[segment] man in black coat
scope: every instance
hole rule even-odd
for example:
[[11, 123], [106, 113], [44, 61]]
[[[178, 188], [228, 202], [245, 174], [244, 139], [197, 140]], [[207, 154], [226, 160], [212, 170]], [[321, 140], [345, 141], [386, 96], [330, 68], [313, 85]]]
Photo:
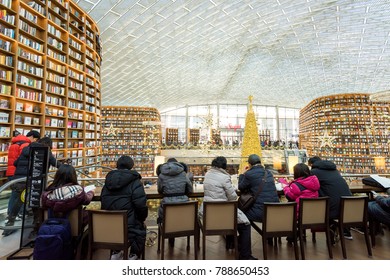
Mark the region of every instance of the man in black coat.
[[[333, 162], [326, 160], [321, 160], [321, 157], [316, 156], [309, 159], [308, 163], [311, 168], [311, 174], [316, 175], [320, 183], [319, 195], [320, 197], [329, 196], [329, 219], [338, 219], [340, 212], [340, 200], [341, 196], [351, 196], [352, 194], [349, 188], [348, 184], [337, 169], [337, 166]], [[344, 232], [344, 238], [352, 240], [352, 236], [349, 230], [345, 229]]]
[[140, 180], [141, 176], [137, 171], [133, 170], [134, 162], [132, 158], [128, 156], [121, 156], [117, 162], [117, 169], [109, 172], [106, 176], [105, 184], [104, 184], [101, 195], [101, 209], [108, 210], [127, 210], [128, 224], [128, 234], [129, 242], [131, 246], [129, 259], [133, 259], [140, 258], [145, 244], [146, 234], [146, 229], [144, 222], [148, 215], [148, 208], [146, 202], [147, 200], [143, 185]]
[[253, 154], [248, 157], [248, 170], [242, 174], [239, 175], [238, 188], [241, 192], [245, 192], [249, 191], [253, 194], [257, 194], [259, 190], [260, 183], [264, 177], [266, 171], [267, 173], [263, 187], [260, 193], [259, 193], [253, 206], [248, 210], [245, 213], [249, 220], [254, 221], [262, 222], [263, 216], [264, 202], [279, 202], [279, 199], [276, 188], [274, 178], [271, 172], [265, 170], [265, 168], [261, 165], [261, 161], [259, 155]]

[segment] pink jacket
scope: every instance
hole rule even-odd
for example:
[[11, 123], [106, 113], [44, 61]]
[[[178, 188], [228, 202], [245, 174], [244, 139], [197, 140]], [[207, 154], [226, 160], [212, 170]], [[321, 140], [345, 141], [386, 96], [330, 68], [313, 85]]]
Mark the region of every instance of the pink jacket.
[[297, 179], [293, 181], [287, 186], [283, 188], [284, 193], [286, 197], [289, 201], [296, 201], [297, 203], [297, 215], [299, 212], [299, 199], [302, 198], [315, 198], [319, 196], [318, 193], [319, 188], [320, 190], [320, 184], [318, 179], [315, 175], [311, 175], [311, 176], [304, 178], [302, 177]]

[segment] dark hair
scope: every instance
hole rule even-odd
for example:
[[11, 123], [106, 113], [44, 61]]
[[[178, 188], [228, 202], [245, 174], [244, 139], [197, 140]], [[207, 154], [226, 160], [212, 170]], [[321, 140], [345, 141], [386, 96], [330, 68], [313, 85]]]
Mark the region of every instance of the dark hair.
[[76, 170], [72, 165], [62, 164], [58, 169], [55, 174], [53, 182], [49, 185], [54, 187], [62, 186], [68, 184], [78, 185]]
[[296, 179], [302, 177], [306, 178], [307, 177], [311, 175], [310, 172], [309, 168], [306, 164], [302, 163], [299, 163], [295, 165], [293, 169], [294, 173], [294, 179]]
[[223, 156], [217, 156], [219, 157], [214, 158], [211, 164], [214, 167], [225, 169], [227, 168], [227, 161], [225, 157]]
[[261, 160], [259, 156], [256, 154], [253, 154], [249, 155], [248, 159], [248, 163], [252, 165], [259, 164], [261, 164]]
[[33, 130], [29, 131], [26, 135], [26, 137], [30, 137], [32, 136], [33, 138], [40, 139], [40, 137], [41, 137], [39, 132], [35, 130]]
[[316, 162], [321, 160], [321, 158], [317, 156], [313, 156], [315, 157], [311, 157], [308, 161], [308, 164], [311, 165]]
[[134, 164], [134, 163], [133, 159], [129, 156], [121, 156], [117, 161], [117, 169], [126, 169], [131, 170], [133, 168]]
[[166, 161], [169, 162], [179, 162], [174, 158], [170, 158]]
[[48, 137], [47, 138], [46, 136], [38, 140], [38, 143], [43, 144], [41, 145], [46, 146], [50, 148], [52, 147], [52, 139]]

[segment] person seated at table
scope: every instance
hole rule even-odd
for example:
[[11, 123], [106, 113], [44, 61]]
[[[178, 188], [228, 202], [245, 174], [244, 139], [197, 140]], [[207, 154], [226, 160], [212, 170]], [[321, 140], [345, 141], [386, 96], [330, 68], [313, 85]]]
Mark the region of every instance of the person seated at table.
[[239, 175], [238, 182], [238, 189], [242, 192], [250, 192], [254, 194], [258, 193], [259, 189], [260, 183], [263, 179], [266, 171], [265, 182], [261, 191], [252, 207], [245, 212], [245, 214], [249, 220], [258, 222], [262, 222], [264, 205], [264, 202], [279, 202], [279, 198], [277, 192], [273, 175], [271, 172], [265, 170], [265, 168], [261, 165], [261, 161], [259, 156], [255, 154], [251, 154], [248, 158], [248, 167], [243, 173]]
[[320, 188], [320, 183], [318, 179], [315, 175], [311, 175], [309, 167], [303, 163], [297, 163], [293, 168], [294, 175], [294, 180], [289, 183], [284, 179], [280, 179], [279, 182], [286, 185], [283, 189], [283, 191], [288, 201], [293, 201], [297, 202], [297, 216], [299, 213], [299, 202], [300, 198], [315, 198], [319, 196], [318, 191]]
[[368, 204], [368, 214], [369, 220], [371, 220], [384, 224], [389, 227], [390, 227], [390, 197], [387, 195], [381, 195], [375, 194], [373, 195], [374, 201], [370, 201]]
[[[211, 169], [205, 174], [204, 181], [204, 197], [203, 201], [235, 201], [238, 197], [232, 184], [230, 174], [226, 171], [227, 165], [226, 157], [220, 156], [215, 158], [214, 158], [211, 164]], [[237, 227], [239, 234], [238, 241], [239, 255], [239, 259], [244, 259], [254, 260], [258, 259], [252, 256], [251, 245], [251, 226], [249, 221], [245, 214], [238, 208], [237, 219], [238, 224]], [[203, 202], [199, 210], [199, 216], [203, 217]]]
[[[193, 193], [193, 185], [184, 170], [184, 167], [174, 158], [170, 158], [167, 162], [157, 167], [158, 178], [157, 183], [157, 187], [158, 193], [163, 195], [160, 206], [158, 212], [158, 216], [157, 223], [162, 223], [163, 217], [163, 210], [162, 205], [165, 203], [177, 203], [189, 201], [188, 194]], [[174, 245], [174, 238], [170, 238], [169, 241], [170, 246], [173, 247]]]
[[[101, 198], [101, 209], [106, 210], [127, 210], [128, 232], [129, 244], [131, 245], [129, 259], [140, 259], [145, 244], [146, 236], [146, 227], [144, 223], [148, 215], [148, 211], [146, 194], [143, 186], [141, 182], [141, 175], [133, 169], [134, 166], [134, 162], [132, 158], [128, 156], [121, 156], [117, 162], [117, 169], [109, 172], [106, 176], [104, 185], [102, 189]], [[110, 259], [121, 259], [123, 252], [115, 252]]]
[[[346, 181], [341, 175], [337, 168], [336, 164], [331, 161], [327, 160], [322, 160], [319, 156], [315, 156], [310, 158], [308, 162], [309, 166], [311, 166], [311, 174], [316, 175], [320, 183], [319, 195], [320, 197], [329, 196], [329, 220], [339, 219], [340, 209], [340, 200], [341, 196], [353, 196]], [[344, 232], [344, 237], [347, 239], [352, 240], [353, 238], [351, 233], [349, 229], [345, 227]], [[331, 229], [335, 225], [331, 224]]]
[[[74, 167], [66, 164], [62, 164], [55, 173], [53, 181], [46, 189], [41, 196], [42, 207], [45, 208], [50, 209], [55, 217], [64, 217], [69, 214], [72, 210], [76, 209], [81, 205], [88, 205], [91, 201], [94, 195], [94, 190], [92, 190], [85, 192], [83, 187], [78, 182], [76, 171]], [[87, 211], [83, 211], [83, 223], [85, 226], [88, 222], [88, 215]]]

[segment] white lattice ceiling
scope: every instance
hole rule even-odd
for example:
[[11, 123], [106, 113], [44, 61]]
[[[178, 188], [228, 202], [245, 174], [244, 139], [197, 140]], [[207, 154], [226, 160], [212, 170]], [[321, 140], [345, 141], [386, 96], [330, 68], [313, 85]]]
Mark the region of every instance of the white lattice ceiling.
[[75, 2], [92, 16], [99, 26], [103, 43], [102, 90], [102, 105], [151, 106], [162, 110], [187, 104], [224, 103], [246, 103], [248, 95], [253, 94], [255, 104], [274, 105], [301, 108], [316, 97], [338, 93], [369, 93], [387, 91], [390, 87], [390, 1], [362, 1], [356, 0], [328, 1], [293, 0], [176, 0], [79, 0]]

